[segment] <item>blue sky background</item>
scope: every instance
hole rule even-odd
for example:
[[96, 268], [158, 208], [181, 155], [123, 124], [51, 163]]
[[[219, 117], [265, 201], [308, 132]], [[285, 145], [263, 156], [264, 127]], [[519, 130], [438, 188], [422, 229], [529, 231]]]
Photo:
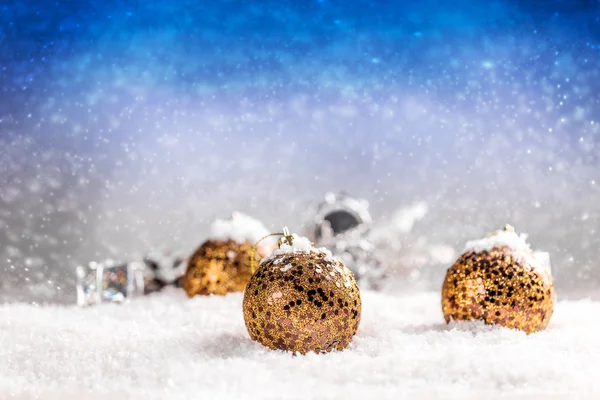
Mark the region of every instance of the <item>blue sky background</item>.
[[[15, 1], [0, 5], [0, 265], [3, 297], [10, 300], [40, 297], [71, 299], [74, 264], [110, 256], [126, 260], [159, 246], [189, 251], [202, 241], [209, 222], [238, 209], [259, 217], [275, 230], [281, 226], [300, 227], [308, 205], [320, 200], [326, 191], [342, 189], [369, 200], [376, 220], [383, 221], [396, 209], [416, 201], [426, 201], [430, 211], [413, 235], [460, 249], [465, 240], [493, 230], [508, 222], [529, 233], [533, 246], [551, 250], [558, 284], [566, 292], [583, 292], [600, 286], [600, 269], [597, 264], [600, 240], [599, 155], [600, 3], [596, 1], [262, 1], [159, 1]], [[432, 266], [431, 287], [438, 285], [445, 266]]]

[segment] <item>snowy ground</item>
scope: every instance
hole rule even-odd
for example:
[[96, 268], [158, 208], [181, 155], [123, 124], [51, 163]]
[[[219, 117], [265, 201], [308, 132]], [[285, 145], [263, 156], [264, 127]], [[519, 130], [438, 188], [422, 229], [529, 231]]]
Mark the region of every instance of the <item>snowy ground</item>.
[[181, 292], [173, 291], [144, 298], [123, 306], [106, 305], [84, 309], [57, 306], [39, 307], [21, 304], [2, 305], [0, 325], [0, 398], [84, 399], [118, 399], [251, 398], [261, 399], [360, 398], [492, 398], [600, 398], [600, 343], [598, 339], [600, 301], [559, 301], [548, 331], [529, 336], [519, 332], [473, 324], [445, 325], [441, 315], [438, 292], [395, 296], [369, 292], [363, 293], [363, 319], [357, 337], [347, 351], [322, 355], [296, 356], [266, 349], [248, 339], [241, 312], [242, 295], [188, 299]]

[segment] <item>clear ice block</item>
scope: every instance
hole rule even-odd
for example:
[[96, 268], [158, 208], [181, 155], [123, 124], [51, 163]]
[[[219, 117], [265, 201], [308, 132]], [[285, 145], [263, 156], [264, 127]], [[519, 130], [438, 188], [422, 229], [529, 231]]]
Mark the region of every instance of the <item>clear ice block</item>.
[[111, 260], [107, 260], [102, 262], [91, 262], [86, 266], [80, 266], [76, 268], [77, 280], [77, 304], [80, 306], [85, 306], [107, 302], [110, 303], [121, 303], [127, 299], [144, 294], [144, 272], [145, 266], [142, 262], [122, 263], [118, 263]]

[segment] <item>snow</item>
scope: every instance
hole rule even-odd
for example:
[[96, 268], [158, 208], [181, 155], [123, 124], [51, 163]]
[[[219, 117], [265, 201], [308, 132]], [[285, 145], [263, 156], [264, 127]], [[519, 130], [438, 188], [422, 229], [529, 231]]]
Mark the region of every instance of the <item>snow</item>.
[[373, 242], [378, 250], [380, 256], [385, 262], [389, 276], [401, 276], [405, 279], [411, 279], [415, 282], [421, 278], [421, 270], [428, 266], [446, 266], [451, 265], [457, 256], [455, 249], [450, 245], [442, 243], [436, 243], [435, 235], [419, 235], [414, 232], [414, 227], [428, 215], [429, 207], [426, 202], [420, 201], [398, 209], [394, 212], [389, 220], [379, 221], [373, 228], [369, 237]]
[[371, 237], [372, 239], [380, 241], [401, 234], [410, 233], [417, 222], [421, 220], [427, 215], [428, 207], [425, 202], [418, 202], [401, 208], [395, 211], [390, 219], [379, 223], [372, 228]]
[[494, 248], [501, 248], [505, 246], [518, 253], [531, 253], [531, 248], [526, 240], [528, 235], [523, 233], [519, 234], [510, 230], [501, 230], [487, 237], [467, 242], [465, 246], [465, 252], [471, 251], [478, 252], [491, 250]]
[[283, 241], [279, 247], [273, 252], [273, 256], [276, 256], [286, 254], [291, 254], [299, 252], [304, 253], [315, 252], [319, 251], [312, 244], [308, 238], [293, 234], [292, 244], [290, 245], [287, 241]]
[[286, 272], [292, 268], [293, 266], [292, 264], [288, 264], [284, 267], [280, 268], [281, 273], [282, 272]]
[[[325, 247], [319, 248], [314, 247], [311, 241], [307, 238], [296, 234], [292, 234], [293, 239], [291, 245], [286, 241], [282, 241], [278, 248], [273, 251], [270, 255], [261, 260], [261, 264], [264, 262], [269, 261], [282, 255], [301, 253], [317, 252], [326, 254], [324, 258], [326, 261], [333, 262], [337, 260], [328, 249], [324, 248]], [[287, 271], [286, 267], [282, 268], [283, 272]]]
[[518, 234], [511, 229], [507, 230], [500, 230], [485, 238], [469, 241], [466, 243], [464, 252], [474, 252], [489, 251], [495, 248], [501, 248], [508, 247], [514, 258], [523, 260], [527, 262], [529, 266], [540, 271], [551, 273], [549, 266], [549, 254], [544, 252], [533, 252], [530, 245], [527, 241], [528, 235], [524, 233]]
[[392, 219], [394, 225], [399, 232], [405, 233], [409, 233], [412, 229], [415, 223], [424, 218], [428, 211], [427, 204], [423, 202], [419, 202], [407, 207], [400, 210], [395, 213]]
[[[0, 86], [6, 100], [0, 112], [0, 300], [14, 303], [0, 305], [0, 398], [191, 398], [353, 398], [494, 397], [598, 397], [598, 302], [560, 300], [549, 330], [529, 337], [515, 332], [463, 323], [448, 330], [441, 322], [438, 293], [393, 295], [364, 292], [363, 324], [351, 349], [343, 353], [299, 358], [266, 350], [248, 340], [241, 318], [241, 295], [186, 300], [181, 292], [169, 291], [117, 307], [108, 304], [83, 310], [56, 305], [39, 308], [15, 302], [74, 302], [75, 266], [111, 258], [129, 261], [142, 259], [152, 249], [165, 247], [189, 255], [208, 237], [211, 219], [243, 208], [270, 227], [299, 226], [313, 217], [304, 213], [328, 191], [344, 190], [369, 202], [374, 220], [373, 237], [397, 287], [438, 288], [448, 265], [467, 239], [509, 220], [528, 229], [538, 246], [550, 252], [532, 255], [549, 270], [551, 253], [558, 293], [572, 299], [599, 288], [600, 146], [597, 14], [593, 5], [576, 7], [564, 2], [466, 1], [376, 2], [342, 5], [322, 0], [305, 7], [279, 1], [185, 2], [181, 0], [161, 0], [139, 3], [110, 0], [99, 2], [47, 2], [5, 2], [0, 18], [3, 44]], [[253, 241], [264, 226], [243, 220], [218, 222], [213, 236]], [[507, 240], [528, 255], [529, 244]]]
[[543, 266], [550, 275], [552, 274], [552, 269], [551, 265], [550, 254], [547, 252], [536, 251], [533, 255], [536, 260]]
[[528, 336], [520, 332], [473, 323], [444, 324], [441, 314], [439, 292], [393, 295], [364, 291], [362, 320], [357, 336], [346, 351], [320, 355], [297, 356], [267, 349], [249, 339], [242, 317], [242, 294], [188, 299], [182, 291], [173, 289], [120, 305], [105, 305], [83, 309], [61, 306], [38, 307], [22, 304], [3, 305], [0, 314], [0, 398], [87, 399], [178, 399], [201, 398], [230, 399], [323, 399], [472, 398], [572, 398], [599, 398], [600, 382], [597, 378], [600, 343], [597, 338], [600, 302], [588, 300], [558, 302], [551, 324], [546, 331]]
[[269, 232], [259, 220], [238, 212], [235, 212], [230, 219], [218, 219], [211, 225], [210, 234], [210, 239], [219, 239], [224, 240], [231, 239], [241, 244], [247, 241], [253, 244], [269, 234]]

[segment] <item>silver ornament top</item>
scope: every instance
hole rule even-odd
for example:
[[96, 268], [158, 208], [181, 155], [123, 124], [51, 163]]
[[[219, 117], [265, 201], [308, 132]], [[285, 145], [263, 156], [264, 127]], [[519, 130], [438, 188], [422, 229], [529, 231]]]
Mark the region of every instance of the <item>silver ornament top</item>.
[[386, 277], [385, 270], [377, 255], [375, 248], [368, 237], [372, 224], [372, 218], [368, 208], [370, 204], [365, 200], [354, 198], [344, 193], [337, 194], [329, 193], [325, 196], [325, 201], [318, 205], [313, 215], [309, 217], [306, 225], [306, 235], [314, 242], [316, 247], [324, 247], [331, 251], [333, 255], [341, 260], [355, 275], [360, 285], [364, 287], [377, 288], [382, 286], [383, 281]]
[[325, 197], [325, 201], [319, 205], [312, 219], [313, 232], [309, 232], [309, 237], [316, 243], [321, 243], [340, 235], [352, 236], [356, 237], [363, 236], [369, 231], [372, 224], [372, 218], [368, 209], [369, 205], [367, 201], [354, 198], [344, 193], [335, 194], [329, 192]]

